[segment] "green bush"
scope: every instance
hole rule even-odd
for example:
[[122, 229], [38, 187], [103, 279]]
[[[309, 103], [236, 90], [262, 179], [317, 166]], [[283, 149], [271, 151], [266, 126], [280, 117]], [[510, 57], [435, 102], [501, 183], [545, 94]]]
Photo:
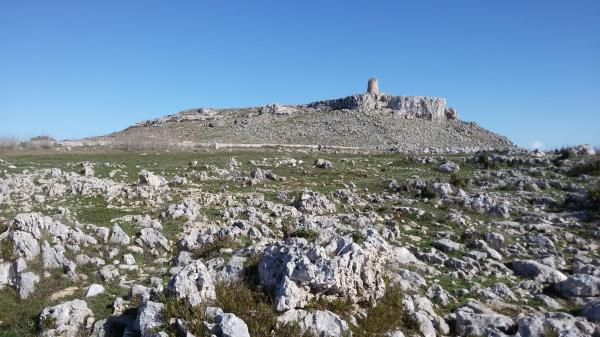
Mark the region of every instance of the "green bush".
[[420, 198], [435, 199], [436, 197], [436, 195], [431, 185], [429, 184], [428, 183], [427, 187], [422, 190], [420, 196], [422, 197]]
[[366, 241], [366, 237], [359, 231], [353, 231], [351, 235], [352, 238], [355, 243], [360, 244]]
[[569, 176], [573, 176], [588, 175], [600, 176], [600, 155], [594, 155], [580, 163], [573, 166], [567, 173]]
[[402, 303], [404, 295], [399, 286], [391, 286], [386, 289], [384, 296], [377, 302], [375, 306], [368, 308], [366, 317], [358, 321], [358, 325], [353, 328], [353, 337], [368, 337], [385, 336], [389, 332], [400, 330], [404, 332], [414, 331], [418, 331], [418, 324], [409, 313], [406, 312]]
[[277, 321], [276, 314], [272, 308], [272, 303], [270, 297], [259, 288], [254, 290], [250, 288], [246, 282], [242, 281], [237, 281], [230, 283], [219, 283], [216, 285], [217, 297], [217, 301], [216, 305], [223, 309], [224, 311], [233, 313], [246, 322], [251, 336], [271, 336], [271, 331], [275, 329]]
[[495, 169], [497, 166], [495, 162], [493, 162], [490, 156], [483, 154], [481, 154], [476, 157], [474, 161], [485, 169]]
[[600, 185], [598, 185], [592, 188], [588, 191], [588, 195], [590, 200], [596, 207], [600, 207]]
[[349, 319], [354, 310], [353, 303], [349, 300], [345, 298], [338, 298], [333, 300], [329, 300], [323, 297], [319, 297], [317, 296], [312, 299], [305, 308], [307, 310], [327, 310], [337, 314], [344, 319]]
[[450, 174], [450, 184], [459, 188], [466, 188], [469, 184], [470, 183], [468, 178], [455, 173]]
[[6, 261], [10, 261], [12, 258], [14, 249], [12, 240], [11, 240], [7, 238], [7, 239], [0, 241], [0, 257], [1, 257]]
[[314, 230], [302, 228], [295, 231], [288, 236], [293, 237], [298, 237], [307, 239], [309, 241], [315, 241], [318, 236], [318, 232]]
[[559, 161], [560, 160], [563, 160], [570, 159], [576, 156], [576, 155], [575, 151], [571, 148], [564, 147], [557, 151]]
[[[207, 329], [202, 322], [210, 320], [208, 320], [205, 314], [206, 307], [203, 305], [192, 307], [186, 300], [180, 299], [176, 299], [172, 297], [164, 294], [159, 297], [159, 301], [165, 305], [162, 311], [162, 317], [164, 322], [168, 322], [173, 318], [185, 320], [188, 328], [196, 337], [208, 337], [212, 336], [212, 332]], [[177, 332], [175, 326], [167, 326], [164, 330], [171, 335], [175, 335]]]
[[206, 258], [211, 258], [216, 257], [219, 253], [221, 249], [228, 248], [235, 249], [240, 247], [241, 243], [238, 241], [228, 236], [226, 236], [217, 239], [210, 243], [203, 245], [199, 250], [193, 251], [201, 257]]

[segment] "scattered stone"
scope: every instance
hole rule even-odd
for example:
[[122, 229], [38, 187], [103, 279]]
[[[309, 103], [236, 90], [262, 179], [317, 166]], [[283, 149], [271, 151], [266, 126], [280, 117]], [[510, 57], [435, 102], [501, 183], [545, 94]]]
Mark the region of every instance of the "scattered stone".
[[163, 177], [155, 174], [149, 171], [144, 170], [140, 170], [139, 176], [138, 180], [140, 185], [148, 185], [152, 187], [160, 187], [165, 185], [169, 182]]
[[453, 162], [447, 162], [443, 164], [441, 164], [438, 168], [438, 170], [443, 173], [455, 173], [459, 171], [460, 169], [459, 165]]
[[98, 284], [93, 284], [89, 286], [86, 294], [86, 298], [93, 297], [94, 297], [101, 294], [105, 292], [105, 288], [102, 285]]
[[323, 159], [318, 159], [315, 161], [315, 165], [317, 168], [321, 168], [323, 169], [327, 168], [331, 168], [333, 167], [333, 163], [332, 165], [331, 161]]

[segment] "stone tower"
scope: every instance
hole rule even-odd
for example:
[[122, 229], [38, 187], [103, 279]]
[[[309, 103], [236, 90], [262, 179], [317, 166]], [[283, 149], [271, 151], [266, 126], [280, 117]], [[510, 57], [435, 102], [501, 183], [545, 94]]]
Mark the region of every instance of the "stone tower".
[[379, 94], [379, 92], [378, 83], [376, 78], [370, 78], [368, 82], [368, 88], [367, 93], [370, 93]]

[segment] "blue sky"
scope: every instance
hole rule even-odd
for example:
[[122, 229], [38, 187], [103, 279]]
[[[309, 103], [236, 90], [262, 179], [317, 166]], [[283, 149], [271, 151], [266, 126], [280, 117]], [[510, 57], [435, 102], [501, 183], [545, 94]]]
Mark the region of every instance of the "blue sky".
[[173, 113], [186, 108], [207, 106], [218, 107], [252, 106], [270, 103], [303, 103], [319, 99], [340, 97], [364, 91], [368, 77], [378, 76], [382, 91], [394, 94], [444, 96], [450, 105], [458, 109], [462, 118], [508, 136], [519, 145], [528, 146], [537, 140], [547, 147], [584, 143], [600, 145], [600, 1], [357, 1], [169, 1], [141, 0], [115, 1], [54, 1], [0, 0], [0, 135], [23, 138], [46, 133], [61, 139], [98, 135], [121, 129], [137, 121]]

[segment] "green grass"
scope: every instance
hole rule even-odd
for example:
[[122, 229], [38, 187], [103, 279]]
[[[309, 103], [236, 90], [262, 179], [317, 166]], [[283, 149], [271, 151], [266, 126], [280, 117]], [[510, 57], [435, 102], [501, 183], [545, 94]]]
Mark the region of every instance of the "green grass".
[[418, 325], [409, 313], [405, 311], [402, 302], [404, 295], [398, 286], [391, 286], [386, 289], [384, 296], [377, 301], [376, 305], [367, 309], [366, 317], [358, 320], [358, 325], [352, 328], [353, 337], [384, 337], [389, 332], [399, 330], [403, 331], [406, 335], [412, 335], [418, 331]]
[[0, 322], [0, 336], [4, 337], [13, 336], [32, 336], [36, 332], [38, 316], [43, 308], [72, 299], [73, 295], [53, 301], [49, 299], [50, 295], [57, 291], [64, 289], [75, 284], [63, 278], [56, 271], [52, 276], [41, 280], [36, 286], [35, 293], [27, 299], [23, 300], [19, 299], [13, 288], [6, 288], [0, 292]]

